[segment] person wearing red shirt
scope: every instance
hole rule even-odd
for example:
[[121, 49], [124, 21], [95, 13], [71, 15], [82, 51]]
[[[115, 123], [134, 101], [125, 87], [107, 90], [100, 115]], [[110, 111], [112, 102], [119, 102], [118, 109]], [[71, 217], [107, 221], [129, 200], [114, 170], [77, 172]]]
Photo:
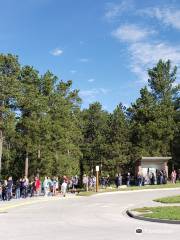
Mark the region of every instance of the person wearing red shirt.
[[35, 177], [35, 187], [36, 195], [39, 196], [40, 194], [41, 183], [38, 177]]

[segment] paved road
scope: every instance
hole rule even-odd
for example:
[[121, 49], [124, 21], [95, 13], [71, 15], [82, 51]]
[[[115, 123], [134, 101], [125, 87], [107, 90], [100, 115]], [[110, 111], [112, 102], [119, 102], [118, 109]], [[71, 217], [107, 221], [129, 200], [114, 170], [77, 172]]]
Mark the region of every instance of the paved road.
[[[25, 205], [13, 208], [7, 210], [7, 213], [0, 213], [0, 239], [13, 240], [74, 240], [114, 240], [118, 239], [127, 240], [134, 240], [138, 239], [149, 240], [180, 240], [180, 225], [174, 225], [145, 222], [129, 218], [124, 212], [126, 208], [131, 208], [148, 204], [152, 204], [151, 199], [159, 197], [179, 194], [180, 190], [155, 190], [151, 191], [131, 192], [122, 192], [118, 193], [97, 195], [89, 197], [78, 197], [66, 199], [58, 199], [54, 200], [50, 197], [47, 201], [37, 202], [33, 204]], [[142, 228], [143, 232], [142, 234], [136, 234], [135, 231], [138, 226]]]

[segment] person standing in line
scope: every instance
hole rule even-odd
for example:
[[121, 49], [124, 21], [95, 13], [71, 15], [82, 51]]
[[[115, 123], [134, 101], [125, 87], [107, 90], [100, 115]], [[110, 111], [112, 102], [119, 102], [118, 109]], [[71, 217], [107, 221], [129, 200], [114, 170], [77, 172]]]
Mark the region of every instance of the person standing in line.
[[78, 175], [74, 176], [72, 180], [72, 184], [73, 192], [77, 192], [76, 191], [78, 187], [78, 176], [76, 176]]
[[3, 184], [2, 185], [2, 199], [3, 201], [7, 201], [7, 180], [4, 180]]
[[0, 201], [2, 201], [2, 183], [0, 181]]
[[67, 182], [64, 180], [61, 186], [61, 192], [63, 195], [63, 197], [65, 197], [67, 192]]
[[115, 183], [117, 189], [119, 186], [119, 177], [117, 173], [115, 177]]
[[53, 181], [52, 182], [53, 186], [51, 187], [53, 187], [52, 191], [52, 195], [55, 196], [56, 194], [57, 181], [55, 177], [53, 177]]
[[166, 170], [163, 170], [163, 184], [167, 184], [167, 175]]
[[86, 191], [88, 192], [88, 186], [89, 180], [88, 176], [85, 175], [87, 174], [84, 174], [83, 179], [83, 185]]
[[44, 192], [44, 196], [48, 196], [49, 192], [49, 182], [47, 177], [45, 176], [43, 184]]
[[77, 175], [75, 177], [74, 186], [75, 190], [77, 190], [79, 182], [79, 179]]
[[177, 175], [176, 170], [174, 170], [174, 182], [176, 185]]
[[102, 188], [106, 188], [106, 181], [105, 177], [102, 177], [101, 180], [101, 186]]
[[49, 190], [48, 188], [49, 191], [48, 194], [50, 196], [52, 196], [52, 193], [53, 183], [50, 177], [47, 177], [48, 183]]
[[160, 180], [160, 184], [163, 184], [163, 171], [161, 169], [159, 173]]
[[128, 171], [127, 176], [127, 180], [126, 178], [127, 186], [128, 188], [130, 185], [130, 173]]
[[138, 186], [140, 186], [141, 188], [143, 181], [143, 177], [139, 171], [137, 178]]
[[106, 180], [106, 187], [110, 187], [110, 177], [111, 176], [107, 175]]
[[28, 191], [29, 181], [27, 177], [25, 176], [22, 181], [23, 191], [23, 196], [24, 198], [28, 197]]
[[[90, 176], [88, 180], [88, 182], [89, 190], [92, 191], [94, 187], [93, 184], [93, 176]], [[84, 183], [85, 189], [86, 187]], [[87, 181], [85, 180], [84, 178], [85, 182]]]
[[38, 177], [35, 177], [35, 186], [36, 196], [39, 196], [40, 195], [40, 191], [41, 185], [40, 181]]
[[7, 200], [10, 201], [12, 197], [12, 195], [13, 181], [11, 175], [8, 179], [7, 184]]
[[20, 180], [17, 180], [16, 183], [16, 188], [15, 195], [16, 199], [20, 199]]
[[29, 189], [30, 197], [33, 197], [34, 196], [35, 188], [35, 182], [33, 177], [29, 182]]
[[122, 186], [122, 176], [120, 172], [118, 175], [119, 182], [119, 186]]
[[176, 182], [176, 175], [177, 177], [176, 172], [174, 169], [171, 174], [171, 180], [174, 185]]
[[24, 189], [23, 191], [24, 186], [23, 179], [21, 177], [19, 181], [20, 183], [20, 198], [23, 197], [23, 193]]
[[151, 176], [150, 180], [151, 178], [151, 185], [154, 185], [155, 183], [155, 175], [152, 171]]
[[178, 169], [177, 174], [177, 180], [180, 181], [180, 169]]
[[74, 177], [72, 176], [69, 180], [69, 190], [70, 188], [73, 193], [74, 189]]
[[56, 194], [60, 193], [59, 192], [59, 180], [57, 176], [56, 178]]
[[96, 176], [93, 175], [92, 180], [93, 184], [93, 188], [95, 191], [96, 183]]

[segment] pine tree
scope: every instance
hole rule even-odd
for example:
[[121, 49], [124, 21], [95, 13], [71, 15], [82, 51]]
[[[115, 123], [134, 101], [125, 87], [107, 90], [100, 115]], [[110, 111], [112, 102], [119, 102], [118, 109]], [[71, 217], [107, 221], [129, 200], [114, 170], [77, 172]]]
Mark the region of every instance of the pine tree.
[[113, 175], [123, 170], [127, 165], [130, 159], [129, 153], [130, 147], [129, 130], [129, 126], [126, 115], [126, 108], [121, 104], [119, 104], [110, 116], [109, 121], [108, 128], [109, 130], [107, 136], [107, 163], [106, 168], [106, 169], [110, 170], [107, 172], [112, 172]]
[[[9, 138], [10, 140], [10, 133], [9, 131], [11, 127], [12, 131], [10, 132], [14, 134], [13, 130], [15, 118], [15, 115], [14, 111], [16, 108], [16, 97], [18, 96], [19, 92], [19, 88], [18, 79], [20, 71], [20, 67], [17, 56], [14, 56], [10, 54], [6, 55], [1, 54], [0, 57], [0, 176], [1, 174], [2, 162], [3, 151], [10, 147]], [[8, 151], [8, 156], [10, 153], [8, 149]]]
[[82, 117], [83, 121], [82, 130], [84, 139], [81, 150], [82, 148], [83, 157], [82, 161], [83, 171], [86, 173], [94, 173], [95, 167], [96, 165], [100, 165], [102, 170], [105, 158], [106, 148], [106, 136], [107, 126], [108, 114], [106, 111], [102, 110], [102, 107], [100, 103], [96, 102], [92, 104], [91, 103], [88, 109], [85, 109], [82, 113]]
[[172, 154], [172, 142], [174, 137], [175, 129], [175, 120], [174, 122], [175, 111], [173, 102], [174, 94], [176, 93], [176, 89], [172, 86], [176, 79], [176, 66], [171, 71], [171, 65], [170, 61], [164, 62], [160, 60], [155, 67], [148, 70], [149, 77], [148, 81], [150, 89], [150, 93], [146, 87], [140, 91], [141, 97], [132, 106], [129, 110], [129, 114], [131, 121], [131, 140], [133, 144], [133, 154], [135, 158], [139, 158], [144, 155], [145, 156], [168, 156]]

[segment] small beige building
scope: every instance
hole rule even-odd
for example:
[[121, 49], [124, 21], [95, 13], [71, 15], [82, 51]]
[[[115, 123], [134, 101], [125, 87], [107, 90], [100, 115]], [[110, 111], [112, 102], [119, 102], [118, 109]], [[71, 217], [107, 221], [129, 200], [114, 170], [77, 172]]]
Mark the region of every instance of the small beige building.
[[136, 176], [137, 176], [139, 172], [146, 180], [150, 174], [154, 173], [155, 177], [156, 177], [157, 170], [165, 170], [168, 177], [168, 161], [172, 159], [171, 157], [142, 157], [141, 160], [138, 161], [136, 165]]

